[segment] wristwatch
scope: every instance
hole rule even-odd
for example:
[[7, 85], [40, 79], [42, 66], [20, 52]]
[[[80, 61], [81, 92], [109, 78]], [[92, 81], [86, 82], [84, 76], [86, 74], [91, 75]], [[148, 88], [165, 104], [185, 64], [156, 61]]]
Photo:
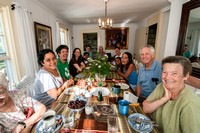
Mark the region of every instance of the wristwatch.
[[17, 123], [24, 126], [24, 128], [26, 128], [26, 123], [22, 122], [24, 121], [20, 121]]

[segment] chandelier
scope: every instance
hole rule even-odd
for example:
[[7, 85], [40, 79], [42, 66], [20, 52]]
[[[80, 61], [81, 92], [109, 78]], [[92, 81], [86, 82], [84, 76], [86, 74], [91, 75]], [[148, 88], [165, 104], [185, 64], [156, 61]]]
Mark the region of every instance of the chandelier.
[[102, 20], [99, 18], [98, 22], [99, 28], [104, 29], [111, 29], [112, 27], [112, 19], [109, 19], [107, 16], [107, 4], [108, 0], [104, 0], [105, 4], [105, 18], [106, 19]]

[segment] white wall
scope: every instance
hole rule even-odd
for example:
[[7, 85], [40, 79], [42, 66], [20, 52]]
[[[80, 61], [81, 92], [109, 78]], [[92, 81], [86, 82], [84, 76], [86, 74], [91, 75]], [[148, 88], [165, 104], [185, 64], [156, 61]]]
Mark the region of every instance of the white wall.
[[[99, 30], [100, 36], [100, 44], [98, 44], [98, 46], [102, 45], [105, 50], [105, 48], [105, 30], [101, 30], [99, 29], [97, 24], [89, 24], [85, 25], [73, 25], [73, 48], [77, 47], [81, 47], [81, 31], [89, 30], [87, 31], [94, 30]], [[132, 55], [134, 52], [134, 46], [135, 38], [135, 34], [137, 27], [137, 25], [132, 23], [133, 24], [126, 24], [122, 25], [118, 24], [114, 24], [113, 27], [129, 27], [129, 35], [128, 50], [121, 50], [121, 52], [123, 52], [127, 51], [131, 53]], [[111, 53], [113, 57], [115, 54], [114, 50], [106, 50], [104, 51], [107, 53]]]
[[[72, 29], [72, 25], [64, 19], [56, 14], [52, 11], [40, 3], [39, 4], [38, 0], [15, 0], [15, 2], [32, 13], [32, 18], [34, 22], [37, 22], [51, 27], [52, 33], [52, 40], [53, 48], [54, 52], [55, 50], [60, 44], [56, 44], [56, 21], [58, 21], [63, 24], [69, 29], [69, 33], [70, 37], [69, 37], [71, 40]], [[23, 68], [24, 68], [23, 63], [20, 63], [19, 68], [19, 74], [17, 75], [20, 75], [18, 79], [19, 80], [21, 80], [25, 75]], [[23, 53], [22, 54], [20, 50], [18, 50], [17, 53], [18, 58], [21, 58], [18, 60], [22, 60], [20, 55], [24, 56]], [[69, 41], [70, 45], [72, 42], [70, 39]], [[12, 22], [15, 23], [12, 25], [16, 25], [16, 22]], [[19, 48], [19, 41], [17, 45]], [[17, 35], [16, 35], [14, 36], [19, 36]], [[16, 40], [18, 41], [17, 38]], [[14, 13], [13, 11], [12, 13]], [[16, 31], [15, 33], [17, 33]], [[14, 17], [13, 18], [14, 20]]]
[[[56, 21], [59, 21], [59, 23], [63, 23], [69, 30], [69, 32], [72, 33], [72, 27], [71, 23], [70, 23], [66, 20], [59, 16], [49, 9], [36, 0], [22, 0], [24, 1], [19, 0], [15, 0], [15, 1], [28, 10], [31, 11], [33, 20], [35, 22], [37, 22], [51, 27], [52, 33], [52, 38], [53, 50], [54, 50], [61, 44], [56, 44]], [[72, 41], [70, 40], [69, 40], [70, 42]], [[70, 35], [72, 34], [68, 34]], [[70, 38], [71, 40], [71, 37]]]

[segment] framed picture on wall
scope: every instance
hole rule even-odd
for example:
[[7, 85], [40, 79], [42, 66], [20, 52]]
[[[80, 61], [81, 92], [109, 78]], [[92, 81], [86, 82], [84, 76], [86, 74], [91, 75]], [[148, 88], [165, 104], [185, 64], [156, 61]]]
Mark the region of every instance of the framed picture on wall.
[[53, 49], [52, 44], [52, 34], [51, 27], [35, 22], [34, 23], [35, 30], [36, 42], [37, 54], [38, 54], [40, 50], [47, 49], [51, 49], [51, 50]]
[[129, 33], [129, 28], [125, 27], [121, 27], [119, 28], [106, 29], [105, 32], [105, 49], [115, 49], [116, 46], [120, 47], [120, 49], [128, 49], [128, 45]]

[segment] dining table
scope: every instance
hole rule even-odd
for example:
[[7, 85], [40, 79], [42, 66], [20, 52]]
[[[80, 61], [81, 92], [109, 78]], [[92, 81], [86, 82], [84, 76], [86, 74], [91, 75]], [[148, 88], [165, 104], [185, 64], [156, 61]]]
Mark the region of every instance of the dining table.
[[[110, 91], [109, 95], [104, 97], [103, 98], [104, 101], [109, 101], [113, 106], [116, 116], [118, 120], [118, 132], [121, 133], [138, 133], [129, 125], [128, 121], [128, 117], [129, 115], [134, 113], [138, 113], [142, 114], [146, 116], [151, 120], [153, 120], [151, 115], [143, 112], [142, 105], [139, 104], [135, 105], [131, 105], [131, 103], [129, 107], [128, 114], [126, 115], [121, 115], [119, 111], [119, 108], [118, 101], [123, 99], [123, 97], [124, 91], [128, 91], [132, 93], [133, 93], [133, 90], [129, 87], [128, 89], [124, 90], [121, 89], [119, 94], [114, 94], [111, 90], [111, 89], [116, 83], [121, 82], [125, 83], [127, 84], [126, 80], [115, 71], [112, 71], [110, 76], [107, 76], [106, 81], [105, 79], [106, 85], [104, 86], [110, 90]], [[88, 115], [86, 115], [85, 110], [75, 112], [74, 119], [74, 123], [72, 127], [69, 129], [71, 129], [71, 133], [107, 133], [108, 127], [106, 122], [101, 122], [95, 119], [93, 115], [92, 114]], [[57, 115], [61, 115], [68, 111], [69, 110], [68, 105], [67, 103], [71, 100], [75, 98], [74, 94], [67, 94], [63, 92], [55, 101], [53, 106], [50, 109], [55, 111]], [[153, 133], [159, 133], [158, 127], [154, 126], [152, 132]], [[76, 81], [82, 80], [88, 78], [88, 75], [83, 76], [85, 77], [79, 79], [77, 78], [73, 79]], [[65, 130], [64, 126], [62, 126], [58, 132], [64, 132]], [[33, 130], [32, 128], [32, 133], [36, 133], [36, 126], [34, 126]], [[72, 85], [74, 86], [69, 86], [72, 87], [76, 86], [79, 87], [77, 85]]]

